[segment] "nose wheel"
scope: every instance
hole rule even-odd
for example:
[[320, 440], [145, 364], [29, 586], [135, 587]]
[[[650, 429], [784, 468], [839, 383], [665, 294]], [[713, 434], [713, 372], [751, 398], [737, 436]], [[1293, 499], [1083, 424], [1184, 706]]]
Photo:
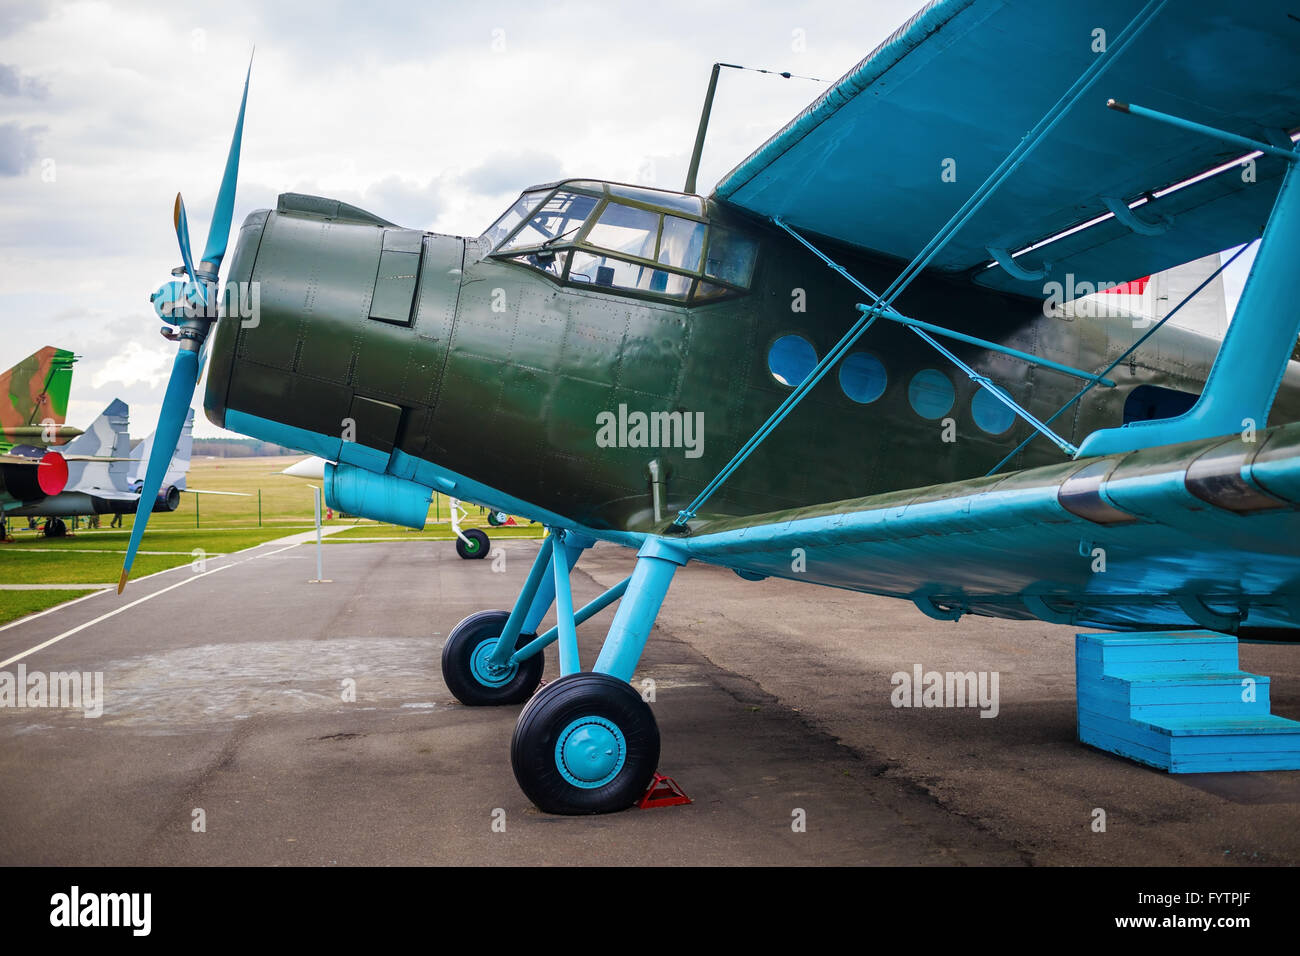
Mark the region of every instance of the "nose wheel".
[[[468, 706], [489, 706], [521, 703], [533, 695], [541, 680], [544, 664], [543, 654], [536, 654], [523, 660], [502, 666], [494, 665], [490, 658], [510, 613], [502, 610], [488, 610], [475, 613], [461, 621], [452, 631], [443, 647], [441, 663], [444, 681], [457, 699]], [[534, 635], [521, 635], [515, 647], [524, 645]]]
[[463, 537], [458, 537], [456, 543], [456, 549], [460, 558], [468, 560], [485, 558], [489, 552], [490, 542], [487, 533], [477, 528], [472, 528], [463, 532]]
[[659, 761], [660, 736], [651, 708], [628, 682], [606, 674], [589, 672], [568, 675], [549, 684], [532, 697], [519, 716], [511, 744], [511, 763], [519, 786], [534, 804], [544, 812], [571, 815], [616, 812], [634, 805], [647, 790]]

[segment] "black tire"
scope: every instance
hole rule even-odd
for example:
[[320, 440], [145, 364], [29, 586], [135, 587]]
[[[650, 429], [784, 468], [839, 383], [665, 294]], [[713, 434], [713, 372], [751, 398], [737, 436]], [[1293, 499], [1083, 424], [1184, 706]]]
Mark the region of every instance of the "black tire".
[[60, 518], [48, 518], [45, 524], [44, 531], [44, 536], [54, 538], [65, 537], [67, 534], [67, 527], [65, 522]]
[[487, 518], [489, 524], [494, 527], [498, 527], [502, 526], [508, 521], [509, 517], [505, 512], [499, 511], [490, 511]]
[[[442, 674], [447, 686], [461, 703], [471, 706], [487, 706], [517, 704], [530, 698], [540, 683], [544, 666], [544, 655], [540, 652], [514, 665], [512, 670], [493, 682], [486, 682], [475, 669], [475, 661], [491, 651], [510, 614], [502, 610], [484, 610], [466, 617], [452, 630], [443, 647], [441, 660]], [[520, 647], [532, 640], [536, 635], [521, 635], [515, 646]]]
[[[542, 812], [571, 815], [617, 812], [634, 805], [646, 791], [657, 768], [660, 752], [660, 734], [651, 708], [629, 683], [603, 673], [582, 673], [565, 676], [547, 685], [529, 701], [519, 716], [511, 742], [511, 763], [517, 782], [525, 794]], [[556, 747], [580, 732], [603, 733], [614, 744], [619, 743], [606, 728], [613, 724], [621, 734], [622, 763], [611, 770], [600, 763], [587, 779], [588, 786], [580, 786], [565, 777], [566, 772], [583, 772], [579, 765], [562, 767]], [[592, 748], [594, 761], [611, 752], [599, 736]], [[576, 747], [575, 761], [586, 756], [580, 745]]]
[[463, 559], [481, 559], [487, 556], [490, 545], [488, 534], [477, 527], [463, 531], [465, 537], [470, 542], [458, 537], [456, 543], [456, 549], [459, 556]]

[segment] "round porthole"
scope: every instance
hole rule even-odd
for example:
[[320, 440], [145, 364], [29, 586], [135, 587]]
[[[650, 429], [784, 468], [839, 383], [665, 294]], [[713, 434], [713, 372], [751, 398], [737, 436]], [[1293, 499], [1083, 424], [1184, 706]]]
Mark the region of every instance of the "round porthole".
[[[1014, 424], [1016, 415], [1009, 407], [1000, 401], [985, 388], [981, 387], [972, 398], [971, 405], [972, 417], [979, 428], [988, 434], [999, 435], [1005, 432]], [[998, 388], [999, 393], [1011, 397], [1004, 389]]]
[[794, 387], [803, 382], [816, 366], [818, 361], [816, 351], [810, 342], [801, 336], [793, 334], [787, 334], [777, 339], [771, 346], [768, 356], [768, 367], [774, 378], [783, 385]]
[[866, 352], [855, 352], [846, 357], [840, 365], [839, 378], [840, 385], [846, 396], [855, 402], [862, 404], [874, 402], [883, 394], [887, 384], [887, 375], [883, 364], [873, 355]]
[[909, 383], [908, 394], [909, 402], [916, 413], [925, 419], [940, 419], [952, 408], [955, 396], [954, 387], [947, 376], [935, 369], [925, 369], [915, 374]]

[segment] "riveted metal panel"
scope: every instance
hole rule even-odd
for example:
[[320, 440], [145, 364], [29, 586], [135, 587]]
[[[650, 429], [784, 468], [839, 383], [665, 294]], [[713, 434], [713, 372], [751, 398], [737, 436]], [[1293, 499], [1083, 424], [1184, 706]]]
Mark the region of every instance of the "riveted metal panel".
[[369, 318], [404, 325], [410, 325], [420, 261], [419, 253], [384, 250], [380, 254]]
[[393, 403], [378, 401], [360, 396], [354, 396], [349, 413], [355, 428], [355, 436], [349, 440], [387, 453], [395, 446], [402, 409]]

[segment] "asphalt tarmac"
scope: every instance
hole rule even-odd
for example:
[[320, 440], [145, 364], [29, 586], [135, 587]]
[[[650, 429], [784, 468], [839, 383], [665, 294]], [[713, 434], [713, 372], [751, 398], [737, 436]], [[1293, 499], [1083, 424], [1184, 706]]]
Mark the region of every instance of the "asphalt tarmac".
[[[935, 623], [907, 604], [783, 581], [747, 582], [722, 569], [693, 565], [679, 571], [633, 684], [653, 680], [655, 713], [663, 738], [660, 770], [676, 778], [695, 803], [586, 818], [551, 817], [534, 810], [514, 783], [507, 748], [519, 708], [468, 708], [455, 701], [439, 676], [440, 644], [457, 621], [478, 609], [510, 607], [539, 543], [495, 542], [505, 560], [461, 561], [449, 542], [400, 541], [325, 545], [325, 583], [309, 583], [317, 568], [312, 545], [276, 543], [132, 582], [124, 596], [101, 592], [0, 630], [0, 671], [102, 673], [102, 716], [87, 717], [77, 708], [0, 707], [0, 864], [470, 864], [855, 864], [970, 865], [1295, 863], [1300, 860], [1300, 772], [1171, 776], [1083, 746], [1074, 739], [1073, 628], [981, 620]], [[998, 673], [997, 717], [981, 718], [977, 707], [895, 707], [892, 676], [922, 670]], [[1300, 648], [1242, 645], [1242, 668], [1273, 676], [1273, 712], [1300, 719]], [[575, 602], [584, 603], [631, 571], [632, 553], [604, 544], [586, 554], [574, 574]], [[579, 629], [583, 664], [594, 661], [612, 608]], [[557, 676], [554, 649], [548, 651], [547, 680]]]

